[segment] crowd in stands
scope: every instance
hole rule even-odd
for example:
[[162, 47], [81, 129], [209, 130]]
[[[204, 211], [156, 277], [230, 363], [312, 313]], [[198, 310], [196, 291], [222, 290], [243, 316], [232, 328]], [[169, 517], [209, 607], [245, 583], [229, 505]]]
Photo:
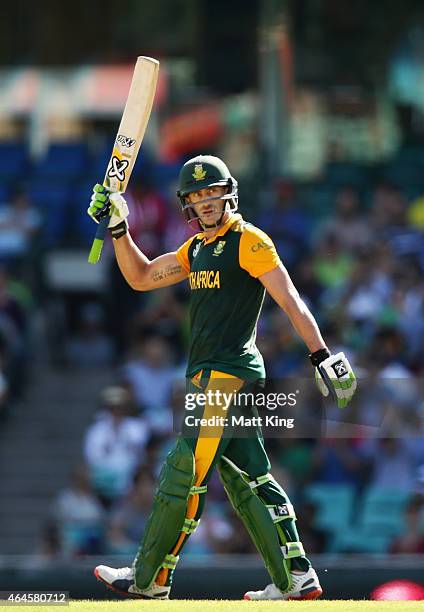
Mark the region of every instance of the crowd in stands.
[[[361, 381], [357, 400], [349, 411], [349, 430], [336, 416], [328, 437], [272, 439], [267, 441], [274, 473], [295, 502], [303, 541], [309, 552], [365, 551], [422, 552], [424, 525], [424, 443], [423, 434], [424, 312], [424, 151], [416, 147], [410, 169], [411, 151], [400, 151], [397, 158], [379, 166], [369, 167], [333, 161], [319, 183], [303, 184], [279, 179], [265, 198], [261, 183], [246, 215], [241, 198], [240, 213], [270, 234], [302, 297], [314, 313], [330, 348], [346, 352]], [[77, 327], [67, 342], [66, 361], [88, 367], [116, 364], [116, 385], [104, 391], [101, 410], [86, 434], [82, 461], [68, 487], [60, 493], [52, 510], [54, 528], [46, 536], [50, 551], [74, 555], [94, 552], [133, 553], [143, 532], [160, 466], [173, 438], [172, 409], [182, 401], [185, 357], [188, 337], [187, 303], [189, 293], [185, 283], [155, 292], [137, 295], [126, 287], [111, 259], [113, 285], [107, 310], [100, 304], [81, 303]], [[63, 173], [72, 170], [69, 180], [78, 174], [79, 166], [56, 152], [37, 170], [43, 178], [29, 190], [3, 194], [4, 203], [0, 208], [0, 416], [9, 394], [19, 393], [29, 358], [28, 347], [31, 296], [19, 272], [35, 243], [41, 252], [64, 241], [71, 246], [91, 243], [93, 227], [85, 212], [88, 187], [78, 202], [79, 230], [66, 234], [58, 215], [51, 214], [56, 202], [69, 206], [70, 195], [62, 186], [48, 184], [60, 161]], [[193, 233], [179, 213], [174, 188], [178, 168], [150, 163], [143, 173], [151, 180], [136, 182], [128, 195], [131, 233], [150, 258], [176, 248]], [[307, 352], [285, 315], [267, 298], [258, 328], [258, 345], [265, 358], [270, 378], [311, 375]], [[211, 480], [204, 518], [185, 550], [201, 554], [252, 551], [252, 546], [236, 520], [216, 475]], [[373, 516], [383, 504], [396, 506], [396, 512], [384, 527], [374, 525]], [[334, 500], [330, 522], [326, 500]], [[341, 515], [334, 519], [335, 506]], [[243, 195], [243, 177], [239, 177]]]
[[[20, 187], [7, 190], [0, 175], [0, 420], [6, 417], [10, 409], [10, 402], [22, 396], [26, 385], [31, 354], [31, 330], [33, 298], [30, 280], [31, 274], [28, 270], [28, 259], [42, 223], [41, 213], [32, 203], [26, 191]], [[36, 265], [34, 265], [31, 273], [35, 273]]]
[[[32, 296], [26, 284], [12, 274], [6, 264], [0, 260], [0, 421], [6, 418], [10, 409], [10, 403], [22, 396], [27, 382], [31, 353], [31, 316]], [[0, 231], [0, 243], [1, 241], [1, 229]]]

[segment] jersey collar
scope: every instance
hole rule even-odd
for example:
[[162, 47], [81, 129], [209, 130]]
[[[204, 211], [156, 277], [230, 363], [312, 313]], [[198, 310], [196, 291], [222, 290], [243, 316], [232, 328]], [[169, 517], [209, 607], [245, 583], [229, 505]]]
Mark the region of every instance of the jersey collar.
[[235, 212], [228, 220], [225, 224], [220, 227], [218, 231], [213, 238], [207, 239], [204, 232], [201, 232], [199, 236], [201, 239], [206, 240], [204, 244], [208, 244], [213, 242], [219, 237], [224, 235], [232, 226], [235, 222], [242, 220], [241, 214]]

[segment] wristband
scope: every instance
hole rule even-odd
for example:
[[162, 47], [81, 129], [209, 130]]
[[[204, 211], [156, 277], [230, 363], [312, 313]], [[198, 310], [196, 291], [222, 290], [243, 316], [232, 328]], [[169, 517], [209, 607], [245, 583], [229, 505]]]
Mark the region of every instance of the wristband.
[[309, 357], [313, 366], [316, 367], [323, 361], [329, 357], [330, 355], [330, 351], [326, 348], [322, 348], [318, 350], [309, 355]]
[[122, 222], [115, 226], [111, 228], [109, 228], [110, 233], [113, 239], [116, 240], [127, 234], [128, 230], [128, 224], [125, 218]]

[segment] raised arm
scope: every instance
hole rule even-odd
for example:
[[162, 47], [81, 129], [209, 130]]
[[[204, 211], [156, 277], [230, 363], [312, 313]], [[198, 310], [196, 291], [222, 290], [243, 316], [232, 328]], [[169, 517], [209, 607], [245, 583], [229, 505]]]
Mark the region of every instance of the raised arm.
[[93, 189], [93, 193], [88, 211], [91, 218], [98, 223], [106, 214], [110, 218], [108, 227], [112, 236], [116, 256], [119, 267], [127, 283], [134, 289], [140, 291], [146, 291], [175, 284], [187, 278], [188, 273], [179, 262], [175, 252], [165, 254], [151, 261], [146, 256], [133, 241], [128, 230], [127, 218], [129, 214], [128, 206], [121, 193], [110, 193], [100, 184], [96, 184]]
[[129, 233], [128, 233], [113, 242], [116, 256], [119, 267], [128, 284], [134, 289], [140, 291], [147, 291], [175, 284], [187, 278], [188, 274], [178, 261], [175, 251], [160, 256], [151, 261], [147, 257], [137, 246], [132, 239]]
[[290, 319], [295, 329], [302, 338], [312, 353], [326, 346], [314, 317], [301, 298], [290, 277], [285, 267], [281, 263], [279, 266], [259, 277], [259, 279], [275, 301], [286, 313]]

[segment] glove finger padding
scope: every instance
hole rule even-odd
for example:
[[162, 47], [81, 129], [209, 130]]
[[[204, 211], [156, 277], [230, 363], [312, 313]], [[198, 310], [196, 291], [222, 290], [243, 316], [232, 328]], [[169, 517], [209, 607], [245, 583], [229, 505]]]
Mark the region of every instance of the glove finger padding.
[[[326, 397], [330, 393], [340, 408], [344, 408], [349, 402], [355, 393], [357, 386], [356, 378], [349, 362], [343, 352], [340, 352], [335, 355], [331, 355], [317, 366], [316, 371], [316, 382], [321, 393]], [[323, 389], [325, 385], [326, 393]]]
[[98, 223], [106, 216], [110, 214], [110, 209], [109, 194], [103, 185], [97, 183], [93, 188], [93, 193], [91, 197], [89, 209], [88, 207], [87, 212], [92, 219], [97, 223]]
[[112, 228], [121, 223], [129, 216], [129, 210], [126, 201], [120, 193], [110, 193], [102, 184], [96, 184], [93, 189], [93, 193], [90, 201], [90, 205], [87, 212], [92, 219], [98, 224], [105, 216], [110, 216], [108, 227]]

